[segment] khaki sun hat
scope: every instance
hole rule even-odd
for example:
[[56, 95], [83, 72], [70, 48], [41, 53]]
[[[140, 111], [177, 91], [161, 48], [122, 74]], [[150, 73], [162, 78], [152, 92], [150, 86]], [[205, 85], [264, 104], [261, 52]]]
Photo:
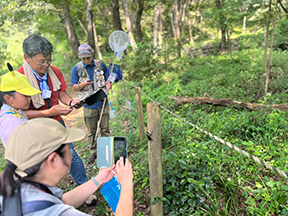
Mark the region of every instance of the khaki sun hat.
[[49, 155], [55, 151], [63, 144], [68, 144], [72, 142], [78, 141], [84, 138], [86, 134], [83, 130], [79, 129], [66, 129], [62, 124], [55, 120], [50, 118], [35, 118], [27, 121], [18, 126], [13, 130], [8, 139], [5, 151], [5, 159], [13, 163], [16, 167], [15, 172], [22, 177], [27, 176], [26, 170], [41, 162], [46, 159]]
[[35, 95], [40, 93], [42, 92], [38, 90], [33, 87], [32, 86], [28, 80], [26, 76], [18, 72], [13, 70], [13, 69], [9, 63], [7, 63], [10, 72], [9, 72], [5, 74], [0, 77], [0, 91], [5, 92], [11, 91], [15, 91], [27, 96], [30, 96]]

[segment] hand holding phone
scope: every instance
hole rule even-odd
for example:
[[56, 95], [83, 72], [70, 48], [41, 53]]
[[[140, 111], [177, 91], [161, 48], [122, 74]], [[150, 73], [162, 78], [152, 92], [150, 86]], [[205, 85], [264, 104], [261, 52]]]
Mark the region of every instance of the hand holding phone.
[[127, 157], [127, 151], [126, 138], [124, 137], [114, 137], [114, 159], [115, 165], [121, 156], [122, 157], [124, 158], [124, 162], [125, 164], [125, 160]]
[[82, 107], [84, 103], [84, 101], [80, 101], [69, 108], [72, 108], [70, 109], [74, 108], [78, 109]]

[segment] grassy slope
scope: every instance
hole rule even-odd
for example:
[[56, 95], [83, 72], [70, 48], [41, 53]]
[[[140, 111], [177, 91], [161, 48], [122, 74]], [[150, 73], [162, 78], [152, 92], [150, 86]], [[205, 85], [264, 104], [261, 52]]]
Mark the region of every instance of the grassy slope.
[[[287, 103], [287, 82], [286, 71], [287, 53], [273, 53], [274, 64], [270, 89], [271, 95], [264, 96], [261, 90], [262, 61], [263, 51], [256, 49], [251, 49], [233, 53], [233, 60], [226, 54], [216, 57], [207, 57], [192, 59], [184, 57], [180, 59], [171, 60], [155, 78], [147, 77], [135, 85], [142, 86], [142, 90], [155, 100], [184, 118], [210, 132], [267, 161], [281, 169], [287, 170], [288, 153], [285, 147], [287, 143], [287, 114], [273, 110], [266, 112], [250, 112], [226, 108], [217, 108], [209, 106], [201, 106], [189, 104], [176, 109], [173, 107], [174, 101], [168, 99], [169, 95], [194, 96], [202, 96], [205, 92], [212, 97], [232, 98], [240, 101], [266, 103]], [[254, 215], [272, 215], [287, 214], [287, 182], [276, 174], [269, 171], [204, 135], [200, 132], [181, 122], [163, 110], [162, 115], [163, 176], [164, 190], [164, 210], [172, 215]], [[147, 140], [141, 143], [137, 134], [137, 115], [134, 110], [131, 139], [129, 143], [130, 157], [133, 163], [135, 180], [135, 214], [142, 215], [149, 211], [149, 184], [147, 146]], [[123, 135], [129, 138], [130, 120], [130, 112], [125, 110], [125, 98], [123, 90], [123, 81], [113, 87], [113, 104], [118, 113], [118, 121], [111, 123], [112, 135]], [[80, 142], [77, 148], [84, 160], [88, 157], [89, 153], [85, 142]], [[126, 84], [128, 100], [135, 102], [134, 90]], [[105, 203], [97, 206], [96, 214], [103, 214], [108, 209]], [[146, 105], [150, 100], [142, 95], [144, 114], [144, 120], [146, 123]], [[74, 188], [73, 184], [60, 185], [65, 191]], [[95, 166], [87, 167], [89, 177], [95, 172]], [[120, 63], [127, 70], [134, 70], [124, 61]], [[5, 167], [3, 157], [0, 163], [1, 170]], [[83, 126], [83, 121], [79, 118], [77, 125]], [[90, 209], [81, 209], [85, 211], [94, 212]]]

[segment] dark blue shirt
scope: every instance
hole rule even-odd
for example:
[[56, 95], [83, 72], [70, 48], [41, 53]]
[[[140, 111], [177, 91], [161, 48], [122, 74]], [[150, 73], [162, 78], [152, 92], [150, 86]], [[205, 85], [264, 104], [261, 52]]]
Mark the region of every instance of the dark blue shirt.
[[[77, 71], [77, 66], [75, 65], [72, 70], [71, 75], [71, 86], [78, 84], [79, 80], [79, 77]], [[93, 65], [87, 65], [82, 61], [83, 64], [91, 80], [94, 82], [94, 68], [95, 64], [94, 61], [96, 61], [95, 59], [92, 64]], [[94, 104], [90, 106], [85, 103], [84, 104], [83, 106], [86, 108], [91, 109], [95, 109], [102, 108], [103, 104], [103, 101], [99, 101]], [[101, 65], [102, 63], [104, 73], [105, 81], [108, 79], [107, 67], [106, 67], [105, 63], [101, 62]], [[93, 82], [92, 86], [94, 92], [94, 83]]]

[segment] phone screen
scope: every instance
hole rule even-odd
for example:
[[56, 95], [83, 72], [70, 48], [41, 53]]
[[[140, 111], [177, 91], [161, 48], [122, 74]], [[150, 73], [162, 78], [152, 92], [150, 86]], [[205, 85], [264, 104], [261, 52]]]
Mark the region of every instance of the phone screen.
[[124, 161], [127, 157], [126, 140], [126, 138], [124, 137], [114, 137], [114, 151], [115, 165], [116, 163], [120, 158], [122, 156], [124, 159]]

